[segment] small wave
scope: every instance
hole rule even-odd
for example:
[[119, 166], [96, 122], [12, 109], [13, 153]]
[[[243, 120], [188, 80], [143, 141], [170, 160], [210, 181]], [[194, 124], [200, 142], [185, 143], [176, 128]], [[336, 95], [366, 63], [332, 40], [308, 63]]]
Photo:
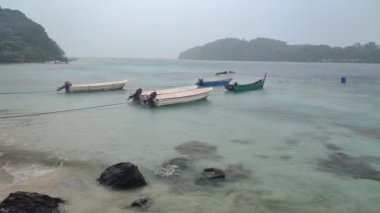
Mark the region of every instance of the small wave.
[[41, 176], [51, 172], [55, 171], [55, 168], [41, 165], [37, 164], [21, 165], [10, 165], [7, 163], [1, 167], [2, 170], [9, 174], [13, 178], [13, 182], [18, 182], [26, 180], [32, 178]]

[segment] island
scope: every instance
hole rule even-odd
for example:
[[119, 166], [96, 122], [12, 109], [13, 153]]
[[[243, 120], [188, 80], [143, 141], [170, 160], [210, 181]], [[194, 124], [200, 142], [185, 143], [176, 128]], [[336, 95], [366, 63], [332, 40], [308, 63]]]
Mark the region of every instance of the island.
[[36, 62], [59, 61], [64, 59], [64, 51], [48, 36], [43, 27], [25, 16], [23, 13], [17, 10], [6, 9], [0, 8], [0, 63], [19, 63]]
[[374, 42], [370, 42], [366, 44], [355, 43], [354, 45], [345, 47], [331, 47], [327, 45], [312, 45], [308, 44], [296, 45], [290, 45], [285, 42], [268, 38], [259, 38], [261, 37], [248, 41], [243, 39], [231, 38], [220, 39], [201, 46], [197, 46], [186, 50], [180, 53], [178, 59], [205, 60], [226, 60], [249, 61], [264, 61], [309, 62], [341, 62], [364, 63], [380, 63], [380, 47]]

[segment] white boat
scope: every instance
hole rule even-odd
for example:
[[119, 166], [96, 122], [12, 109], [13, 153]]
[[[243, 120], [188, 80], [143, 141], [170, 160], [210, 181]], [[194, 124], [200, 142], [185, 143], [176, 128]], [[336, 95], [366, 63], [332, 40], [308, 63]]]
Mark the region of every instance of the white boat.
[[173, 104], [185, 103], [199, 100], [207, 98], [210, 93], [210, 92], [214, 89], [210, 87], [208, 88], [198, 88], [190, 90], [182, 91], [179, 92], [156, 95], [150, 102], [156, 106], [172, 105]]
[[111, 90], [122, 89], [128, 81], [129, 80], [124, 80], [120, 81], [116, 81], [99, 83], [79, 84], [71, 84], [71, 82], [67, 81], [66, 81], [64, 85], [58, 88], [57, 91], [64, 89], [69, 93], [80, 92], [85, 92], [100, 91]]
[[186, 91], [193, 90], [197, 88], [196, 84], [195, 86], [191, 86], [179, 87], [165, 89], [152, 91], [142, 91], [142, 92], [139, 97], [140, 97], [140, 100], [143, 101], [147, 100], [152, 93], [155, 92], [156, 92], [157, 95], [161, 95], [175, 93]]

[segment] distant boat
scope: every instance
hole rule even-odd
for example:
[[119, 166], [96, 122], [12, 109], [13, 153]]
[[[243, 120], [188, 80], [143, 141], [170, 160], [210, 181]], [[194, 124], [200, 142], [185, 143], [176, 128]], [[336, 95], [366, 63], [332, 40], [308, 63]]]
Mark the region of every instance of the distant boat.
[[223, 86], [228, 84], [232, 79], [233, 78], [229, 78], [227, 79], [212, 81], [204, 81], [203, 79], [199, 79], [197, 83], [195, 84], [201, 87], [205, 87], [218, 86]]
[[213, 89], [214, 88], [209, 87], [207, 88], [200, 88], [172, 93], [163, 94], [159, 95], [155, 92], [151, 93], [149, 97], [145, 102], [156, 106], [162, 106], [176, 104], [191, 102], [204, 99], [207, 98], [210, 93]]
[[235, 82], [234, 84], [229, 84], [225, 85], [225, 88], [229, 91], [239, 92], [243, 91], [254, 90], [264, 89], [263, 88], [265, 82], [266, 76], [266, 72], [263, 78], [253, 83], [249, 84], [245, 84], [239, 85], [239, 84]]
[[64, 85], [57, 88], [57, 92], [63, 89], [68, 93], [83, 92], [102, 91], [109, 90], [113, 90], [122, 89], [128, 81], [129, 80], [124, 80], [120, 81], [116, 81], [99, 83], [79, 84], [73, 84], [69, 81], [66, 81]]
[[216, 76], [223, 74], [232, 74], [236, 72], [232, 71], [222, 71], [224, 72], [219, 72], [215, 73], [215, 77]]
[[174, 93], [186, 91], [191, 90], [193, 90], [197, 88], [197, 86], [186, 86], [184, 87], [177, 87], [165, 89], [156, 90], [146, 91], [142, 91], [141, 89], [137, 89], [135, 93], [134, 93], [129, 96], [129, 99], [133, 98], [136, 101], [146, 101], [153, 92], [154, 92], [158, 95], [161, 95]]

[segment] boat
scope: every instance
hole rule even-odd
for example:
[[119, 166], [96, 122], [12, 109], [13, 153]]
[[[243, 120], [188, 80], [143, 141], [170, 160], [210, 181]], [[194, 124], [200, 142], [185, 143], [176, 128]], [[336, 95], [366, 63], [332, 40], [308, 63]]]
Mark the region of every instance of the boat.
[[234, 84], [229, 84], [225, 85], [225, 88], [229, 91], [239, 92], [243, 91], [256, 90], [263, 89], [263, 87], [265, 82], [266, 76], [266, 72], [264, 76], [262, 79], [261, 79], [253, 83], [249, 84], [243, 84], [239, 85], [236, 81]]
[[156, 106], [162, 106], [176, 104], [191, 102], [204, 99], [207, 98], [210, 93], [213, 89], [212, 87], [209, 87], [205, 88], [197, 88], [192, 90], [188, 90], [179, 92], [163, 94], [159, 95], [155, 92], [151, 93], [145, 103], [150, 104]]
[[68, 93], [83, 92], [102, 91], [109, 90], [113, 90], [122, 89], [128, 81], [129, 80], [124, 80], [120, 81], [116, 81], [99, 83], [79, 84], [73, 84], [69, 81], [66, 81], [64, 85], [57, 88], [57, 92], [63, 89]]
[[236, 72], [229, 70], [231, 71], [227, 71], [219, 72], [215, 73], [215, 77], [216, 76], [224, 74], [233, 74]]
[[162, 95], [167, 94], [176, 93], [184, 91], [193, 90], [197, 88], [197, 86], [186, 86], [184, 87], [177, 87], [165, 89], [158, 90], [144, 91], [140, 88], [136, 90], [136, 92], [131, 94], [128, 99], [134, 98], [133, 99], [133, 100], [138, 101], [146, 101], [153, 92], [154, 92], [158, 95]]
[[227, 79], [212, 81], [204, 81], [203, 79], [199, 79], [197, 83], [195, 84], [201, 87], [205, 87], [218, 86], [223, 86], [229, 83], [232, 79], [233, 78], [229, 78]]

